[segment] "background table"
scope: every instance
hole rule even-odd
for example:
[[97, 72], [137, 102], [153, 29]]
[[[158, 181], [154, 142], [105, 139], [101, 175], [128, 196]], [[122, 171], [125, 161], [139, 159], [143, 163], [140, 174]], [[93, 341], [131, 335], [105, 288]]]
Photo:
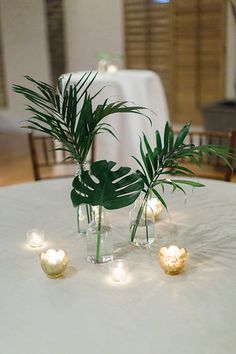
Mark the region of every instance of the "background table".
[[[235, 301], [236, 295], [236, 227], [236, 186], [229, 183], [205, 180], [206, 187], [193, 192], [189, 189], [186, 205], [183, 195], [178, 193], [171, 195], [167, 193], [171, 218], [171, 223], [167, 214], [163, 213], [157, 225], [157, 243], [150, 248], [137, 248], [128, 244], [117, 252], [128, 262], [130, 269], [130, 280], [125, 284], [113, 284], [108, 277], [109, 264], [101, 265], [93, 265], [86, 262], [85, 239], [76, 233], [75, 212], [72, 207], [69, 197], [71, 186], [71, 179], [44, 182], [39, 182], [0, 189], [0, 277], [1, 281], [0, 302], [0, 354], [77, 354], [108, 353], [121, 354], [173, 354], [234, 354], [236, 343], [235, 329], [236, 323]], [[25, 245], [26, 231], [34, 227], [43, 227], [46, 233], [47, 247], [64, 248], [69, 252], [69, 267], [64, 279], [50, 280], [41, 270], [38, 257], [39, 250], [31, 249]], [[166, 276], [158, 265], [156, 254], [158, 247], [166, 243], [166, 239], [176, 242], [188, 249], [190, 255], [185, 271], [178, 276]], [[112, 212], [115, 246], [116, 250], [127, 241], [128, 209]]]
[[[104, 159], [113, 160], [122, 165], [127, 165], [137, 169], [136, 164], [131, 157], [132, 155], [139, 156], [139, 136], [144, 132], [148, 137], [151, 143], [155, 144], [155, 130], [159, 130], [163, 134], [165, 124], [168, 119], [168, 109], [164, 91], [160, 78], [156, 73], [146, 70], [120, 70], [114, 74], [107, 73], [98, 75], [91, 88], [91, 94], [98, 92], [102, 87], [106, 88], [95, 98], [95, 104], [102, 104], [109, 97], [109, 102], [116, 101], [129, 101], [129, 105], [133, 103], [139, 106], [143, 106], [150, 109], [144, 112], [152, 119], [153, 124], [151, 129], [149, 121], [139, 115], [131, 114], [116, 114], [108, 117], [105, 121], [111, 123], [115, 130], [120, 141], [118, 142], [111, 136], [107, 134], [101, 134], [96, 137], [96, 159]], [[71, 79], [71, 83], [76, 83], [82, 76], [85, 72], [72, 73]], [[64, 84], [67, 81], [71, 73], [62, 75]]]

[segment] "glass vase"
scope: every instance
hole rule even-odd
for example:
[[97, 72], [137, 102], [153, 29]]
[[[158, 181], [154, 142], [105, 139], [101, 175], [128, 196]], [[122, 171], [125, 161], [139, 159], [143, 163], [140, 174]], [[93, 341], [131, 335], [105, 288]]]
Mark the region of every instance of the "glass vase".
[[[77, 219], [78, 233], [85, 234], [86, 234], [87, 231], [89, 226], [92, 221], [93, 216], [92, 213], [92, 209], [91, 205], [87, 204], [82, 204], [77, 207]], [[87, 171], [86, 164], [87, 163], [81, 164], [79, 164], [78, 162], [77, 167], [75, 174], [79, 179], [82, 172], [83, 171]]]
[[87, 231], [89, 226], [92, 221], [92, 209], [90, 205], [86, 204], [82, 204], [77, 207], [77, 219], [78, 233], [85, 234], [86, 234]]
[[140, 197], [137, 199], [133, 208], [130, 212], [129, 219], [130, 217], [130, 233], [131, 243], [137, 246], [142, 246], [149, 245], [153, 243], [155, 239], [155, 213], [152, 207], [148, 203], [148, 199], [145, 195], [145, 197]]
[[97, 207], [93, 207], [93, 220], [88, 229], [86, 234], [87, 248], [87, 258], [88, 262], [95, 263], [105, 263], [113, 260], [113, 251], [112, 232], [112, 228], [108, 220], [106, 215], [106, 218], [104, 212], [103, 207], [99, 206]]

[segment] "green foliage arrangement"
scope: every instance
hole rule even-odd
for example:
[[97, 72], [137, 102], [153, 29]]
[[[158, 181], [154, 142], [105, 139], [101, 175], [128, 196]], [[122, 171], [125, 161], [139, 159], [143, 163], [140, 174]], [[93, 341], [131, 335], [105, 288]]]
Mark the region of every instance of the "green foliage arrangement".
[[[141, 158], [140, 160], [133, 156], [138, 165], [138, 169], [137, 171], [144, 183], [143, 193], [144, 192], [142, 204], [138, 213], [136, 221], [131, 227], [131, 241], [133, 241], [145, 206], [150, 196], [153, 194], [158, 198], [167, 210], [167, 205], [163, 197], [158, 189], [161, 187], [162, 192], [164, 192], [164, 187], [168, 185], [172, 186], [173, 190], [181, 190], [185, 195], [184, 185], [189, 185], [193, 187], [204, 187], [204, 185], [202, 184], [186, 178], [194, 176], [194, 172], [191, 170], [183, 166], [183, 158], [187, 158], [194, 164], [201, 166], [200, 161], [205, 158], [210, 157], [213, 155], [217, 156], [225, 162], [231, 169], [232, 167], [228, 159], [235, 159], [235, 154], [232, 154], [227, 147], [212, 144], [197, 146], [193, 144], [186, 144], [185, 139], [188, 135], [191, 123], [184, 125], [176, 138], [168, 122], [167, 121], [165, 128], [163, 142], [159, 132], [156, 130], [156, 145], [153, 149], [149, 143], [147, 138], [143, 133], [143, 137], [140, 140], [140, 152]], [[184, 179], [168, 178], [164, 178], [165, 175], [184, 176]]]
[[32, 103], [27, 105], [27, 110], [32, 114], [31, 118], [26, 120], [22, 127], [42, 132], [54, 138], [62, 143], [62, 147], [56, 149], [66, 151], [69, 155], [66, 159], [72, 159], [78, 162], [82, 166], [86, 161], [91, 146], [96, 135], [105, 132], [109, 133], [116, 137], [113, 129], [110, 124], [103, 122], [104, 118], [112, 114], [119, 113], [131, 113], [147, 117], [151, 124], [151, 120], [143, 113], [144, 107], [136, 106], [129, 106], [127, 102], [116, 102], [108, 103], [108, 98], [102, 103], [93, 108], [93, 103], [95, 98], [102, 90], [98, 91], [95, 95], [91, 96], [88, 91], [90, 87], [95, 79], [97, 74], [93, 74], [90, 72], [84, 74], [76, 84], [72, 85], [70, 75], [63, 88], [63, 77], [59, 79], [56, 89], [46, 83], [36, 80], [26, 75], [27, 80], [36, 86], [36, 90], [31, 89], [18, 85], [13, 85], [13, 90], [17, 93], [21, 94]]
[[116, 163], [112, 161], [101, 160], [93, 163], [91, 166], [91, 174], [87, 171], [82, 171], [80, 177], [75, 177], [73, 181], [73, 189], [71, 193], [71, 199], [74, 206], [77, 207], [82, 204], [86, 204], [100, 207], [99, 208], [98, 217], [98, 223], [96, 231], [97, 234], [96, 239], [96, 262], [99, 262], [100, 256], [101, 233], [102, 207], [109, 209], [117, 209], [125, 207], [133, 203], [138, 197], [144, 186], [144, 184], [138, 173], [130, 173], [131, 169], [128, 167], [121, 167], [113, 171]]
[[71, 199], [74, 206], [76, 207], [82, 204], [89, 204], [95, 206], [102, 206], [109, 210], [122, 208], [131, 204], [136, 200], [143, 188], [144, 184], [138, 173], [128, 173], [132, 170], [128, 167], [121, 167], [115, 170], [113, 170], [116, 164], [115, 162], [111, 161], [102, 160], [94, 162], [91, 166], [91, 174], [87, 171], [83, 171], [79, 177], [81, 178], [75, 177], [73, 181], [73, 189], [71, 193]]

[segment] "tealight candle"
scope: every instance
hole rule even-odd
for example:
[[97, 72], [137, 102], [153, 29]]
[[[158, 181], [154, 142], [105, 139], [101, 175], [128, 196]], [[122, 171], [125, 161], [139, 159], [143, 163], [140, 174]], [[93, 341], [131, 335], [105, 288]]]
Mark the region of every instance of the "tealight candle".
[[122, 283], [126, 281], [128, 276], [128, 267], [127, 267], [122, 259], [118, 259], [114, 261], [113, 261], [110, 266], [110, 276], [113, 281], [116, 282]]
[[34, 248], [40, 247], [43, 246], [45, 241], [44, 232], [40, 230], [34, 229], [33, 230], [29, 230], [27, 233], [27, 241], [28, 245]]
[[162, 203], [156, 198], [150, 198], [147, 203], [147, 215], [151, 215], [154, 214], [155, 220], [156, 221], [158, 219], [163, 207], [162, 208]]
[[98, 72], [102, 74], [106, 72], [108, 64], [106, 60], [105, 59], [101, 59], [100, 61], [99, 59], [98, 66]]
[[107, 72], [111, 74], [113, 74], [117, 72], [118, 70], [117, 66], [113, 64], [110, 64], [107, 68]]
[[57, 278], [61, 276], [65, 270], [67, 266], [67, 255], [65, 251], [63, 250], [59, 250], [57, 251], [53, 249], [48, 249], [45, 253], [41, 253], [40, 256], [40, 263], [43, 270], [47, 275], [50, 278]]
[[183, 270], [185, 263], [187, 255], [187, 252], [185, 248], [178, 248], [177, 246], [171, 245], [169, 248], [163, 247], [160, 249], [159, 256], [160, 264], [161, 266], [167, 274], [174, 275], [179, 273]]

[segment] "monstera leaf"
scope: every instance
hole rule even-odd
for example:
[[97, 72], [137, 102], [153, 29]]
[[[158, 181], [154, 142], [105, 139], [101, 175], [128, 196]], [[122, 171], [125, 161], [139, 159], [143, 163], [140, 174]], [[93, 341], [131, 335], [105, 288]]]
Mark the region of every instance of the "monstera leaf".
[[129, 173], [131, 169], [128, 167], [121, 167], [116, 170], [112, 170], [116, 163], [112, 161], [101, 160], [93, 163], [91, 166], [92, 177], [88, 171], [83, 171], [79, 177], [75, 177], [73, 181], [73, 189], [71, 193], [71, 198], [72, 202], [75, 207], [81, 204], [99, 205], [104, 207], [107, 209], [117, 209], [122, 208], [131, 204], [137, 199], [143, 187], [143, 182], [138, 173]]

